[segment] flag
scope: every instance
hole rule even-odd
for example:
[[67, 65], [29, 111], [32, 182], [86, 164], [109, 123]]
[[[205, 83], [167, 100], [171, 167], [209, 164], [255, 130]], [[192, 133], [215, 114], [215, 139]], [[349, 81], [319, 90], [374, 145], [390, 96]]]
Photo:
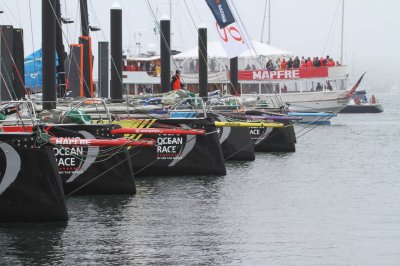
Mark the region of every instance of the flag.
[[249, 49], [245, 36], [241, 31], [237, 22], [234, 23], [222, 29], [219, 28], [217, 22], [216, 25], [216, 29], [218, 33], [218, 37], [221, 43], [229, 58], [233, 58], [238, 56], [243, 53]]
[[207, 5], [208, 5], [212, 12], [218, 24], [221, 29], [235, 22], [235, 20], [230, 9], [226, 0], [206, 0]]
[[347, 92], [346, 97], [347, 98], [351, 97], [352, 94], [356, 91], [360, 84], [363, 78], [366, 73], [366, 71], [360, 78], [357, 82], [352, 88], [351, 90]]

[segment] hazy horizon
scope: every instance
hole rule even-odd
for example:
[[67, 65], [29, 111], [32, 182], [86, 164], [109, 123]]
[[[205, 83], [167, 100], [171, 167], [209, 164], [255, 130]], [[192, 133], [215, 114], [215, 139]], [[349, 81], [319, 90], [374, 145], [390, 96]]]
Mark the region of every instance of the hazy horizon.
[[[400, 86], [400, 38], [394, 34], [400, 31], [400, 24], [396, 21], [400, 5], [399, 1], [390, 0], [381, 5], [370, 1], [353, 0], [345, 2], [344, 63], [349, 66], [352, 81], [365, 71], [367, 72], [365, 85], [375, 91], [387, 90], [394, 85]], [[342, 0], [305, 0], [301, 1], [291, 0], [278, 1], [271, 0], [271, 45], [290, 51], [297, 55], [310, 57], [329, 55], [339, 61], [340, 53], [341, 9]], [[165, 14], [169, 15], [169, 0], [119, 0], [123, 10], [123, 47], [137, 53], [141, 42], [141, 51], [145, 51], [149, 43], [159, 43], [153, 32], [155, 24], [147, 3], [150, 3], [152, 10], [158, 18]], [[172, 0], [172, 32], [171, 45], [173, 49], [184, 50], [197, 45], [197, 26], [204, 22], [208, 27], [209, 40], [216, 40], [215, 21], [204, 0], [200, 1], [188, 0]], [[25, 37], [25, 56], [41, 47], [41, 1], [19, 0], [12, 1], [0, 0], [0, 9], [4, 11], [0, 16], [0, 23], [24, 28]], [[253, 40], [260, 40], [264, 14], [265, 0], [255, 0], [245, 1], [231, 0], [231, 9], [236, 8], [248, 34]], [[105, 0], [99, 1], [89, 0], [89, 20], [92, 25], [99, 25], [103, 31], [92, 33], [94, 53], [97, 56], [97, 41], [109, 41], [109, 9], [116, 0]], [[80, 32], [79, 0], [61, 0], [63, 16], [73, 19], [75, 23], [64, 27], [65, 37], [65, 44], [76, 43]], [[266, 17], [263, 41], [267, 41], [268, 32], [268, 19]]]

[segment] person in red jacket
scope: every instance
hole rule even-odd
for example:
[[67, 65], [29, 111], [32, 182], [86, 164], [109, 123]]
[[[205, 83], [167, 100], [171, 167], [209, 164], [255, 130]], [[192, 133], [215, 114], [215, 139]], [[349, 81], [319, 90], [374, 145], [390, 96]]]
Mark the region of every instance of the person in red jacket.
[[308, 59], [306, 61], [306, 67], [309, 68], [313, 67], [313, 62], [310, 58], [309, 56]]
[[176, 70], [176, 74], [172, 77], [171, 83], [171, 86], [172, 90], [176, 90], [183, 89], [184, 87], [184, 85], [182, 81], [181, 82], [181, 78], [180, 71], [178, 70]]
[[328, 60], [326, 65], [329, 67], [335, 66], [335, 62], [331, 59]]
[[281, 63], [281, 68], [282, 70], [286, 70], [287, 66], [287, 63], [285, 59], [283, 58], [282, 62]]
[[376, 104], [377, 100], [376, 102], [376, 97], [373, 95], [372, 95], [370, 100], [371, 104]]
[[320, 57], [319, 61], [320, 59], [320, 66], [326, 66], [326, 62], [323, 57]]

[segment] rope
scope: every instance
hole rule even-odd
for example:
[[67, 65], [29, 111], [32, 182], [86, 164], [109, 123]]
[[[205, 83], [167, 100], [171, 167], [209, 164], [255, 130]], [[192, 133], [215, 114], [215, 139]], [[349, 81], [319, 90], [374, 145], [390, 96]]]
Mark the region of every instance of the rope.
[[87, 182], [83, 184], [65, 196], [68, 197], [69, 197], [78, 191], [82, 189], [98, 179], [106, 174], [117, 167], [129, 160], [134, 156], [140, 153], [141, 151], [138, 152], [130, 155], [128, 157], [122, 160], [116, 164], [112, 167], [108, 169], [104, 172], [98, 175]]

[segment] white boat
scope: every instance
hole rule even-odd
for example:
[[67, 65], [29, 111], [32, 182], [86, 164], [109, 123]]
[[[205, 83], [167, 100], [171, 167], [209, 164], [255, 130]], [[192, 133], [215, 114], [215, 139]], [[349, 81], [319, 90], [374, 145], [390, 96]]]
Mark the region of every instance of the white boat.
[[[338, 112], [347, 105], [349, 98], [347, 98], [348, 78], [348, 66], [327, 66], [292, 69], [269, 71], [253, 65], [251, 70], [246, 70], [247, 65], [254, 60], [250, 51], [239, 57], [239, 71], [238, 75], [239, 89], [235, 94], [240, 94], [245, 101], [249, 101], [253, 98], [263, 98], [271, 107], [283, 104], [290, 103], [290, 111], [305, 112]], [[223, 92], [227, 91], [230, 83], [229, 70], [229, 59], [223, 52], [220, 42], [208, 42], [209, 52], [209, 92], [216, 88]], [[160, 89], [160, 77], [150, 71], [124, 71], [123, 77], [128, 94], [157, 93]], [[197, 92], [199, 79], [196, 67], [198, 61], [196, 53], [197, 46], [174, 56], [175, 63], [171, 66], [172, 72], [179, 68], [183, 80], [188, 90]], [[253, 40], [253, 46], [259, 56], [257, 61], [264, 62], [266, 58], [291, 57], [291, 53]], [[125, 62], [126, 65], [142, 65], [146, 58], [132, 59], [128, 57]], [[159, 59], [153, 56], [150, 61], [151, 65], [159, 63]]]
[[350, 99], [349, 95], [349, 91], [346, 90], [348, 82], [347, 66], [325, 67], [314, 67], [302, 69], [296, 69], [272, 71], [261, 70], [239, 71], [239, 79], [241, 95], [245, 102], [249, 102], [253, 98], [257, 98], [262, 101], [267, 105], [276, 107], [288, 104], [290, 111], [297, 112], [330, 112], [337, 113], [346, 106]]

